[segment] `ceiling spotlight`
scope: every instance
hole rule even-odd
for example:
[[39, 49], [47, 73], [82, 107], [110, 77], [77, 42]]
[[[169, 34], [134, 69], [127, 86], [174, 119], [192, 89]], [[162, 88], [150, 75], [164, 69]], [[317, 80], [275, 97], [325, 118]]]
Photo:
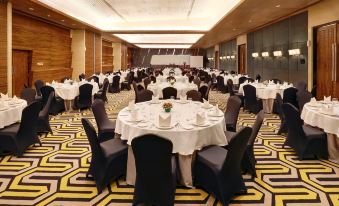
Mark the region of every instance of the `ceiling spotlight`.
[[63, 22], [66, 20], [61, 20]]
[[30, 7], [29, 9], [30, 11], [34, 11], [34, 8]]
[[279, 5], [281, 4], [277, 5], [274, 7], [278, 8], [282, 5]]

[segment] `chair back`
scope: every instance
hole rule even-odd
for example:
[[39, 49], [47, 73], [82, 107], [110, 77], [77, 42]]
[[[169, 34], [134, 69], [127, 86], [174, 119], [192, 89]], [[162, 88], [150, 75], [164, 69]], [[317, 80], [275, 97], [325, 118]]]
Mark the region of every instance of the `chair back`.
[[86, 84], [81, 85], [79, 88], [79, 102], [82, 103], [87, 103], [92, 102], [92, 95], [93, 85], [91, 84], [86, 83]]
[[84, 118], [81, 119], [81, 120], [91, 148], [92, 155], [91, 162], [100, 161], [102, 161], [104, 158], [101, 147], [100, 148], [100, 143], [98, 139], [97, 134], [95, 129], [88, 119]]
[[144, 79], [144, 84], [146, 90], [148, 86], [151, 82], [151, 79], [147, 77], [147, 78]]
[[34, 100], [35, 102], [36, 91], [34, 89], [30, 88], [24, 88], [21, 93], [20, 98], [26, 100], [28, 105], [32, 103]]
[[103, 82], [102, 92], [102, 96], [103, 94], [106, 98], [106, 94], [109, 86], [109, 82], [108, 78], [105, 78]]
[[241, 77], [240, 77], [238, 81], [239, 83], [239, 85], [244, 83], [247, 79], [247, 77], [243, 76]]
[[18, 132], [18, 138], [27, 138], [27, 140], [33, 138], [37, 138], [37, 126], [39, 114], [41, 107], [41, 103], [35, 101], [23, 109], [21, 119], [20, 126]]
[[55, 95], [55, 91], [53, 87], [49, 86], [43, 86], [43, 88], [42, 86], [40, 90], [41, 92], [43, 105], [46, 105], [48, 101], [48, 99], [51, 93], [53, 92], [54, 96], [53, 94], [52, 104], [56, 102]]
[[191, 98], [193, 102], [194, 101], [202, 101], [202, 96], [200, 92], [195, 90], [191, 90], [187, 92], [187, 94], [186, 92], [187, 98]]
[[193, 75], [189, 77], [189, 83], [192, 83], [194, 79], [194, 76]]
[[105, 123], [109, 121], [109, 119], [105, 109], [105, 102], [100, 99], [95, 99], [93, 103], [91, 108], [94, 115], [97, 126], [100, 132], [100, 129], [101, 131], [105, 124]]
[[98, 85], [99, 83], [99, 77], [95, 76], [93, 76], [90, 78], [94, 80], [94, 83], [95, 81]]
[[295, 88], [292, 87], [285, 89], [283, 93], [283, 103], [289, 103], [296, 107], [297, 108], [298, 108], [297, 97], [297, 91], [299, 91]]
[[71, 79], [69, 76], [65, 76], [67, 77], [64, 77], [60, 80], [62, 84], [63, 83], [66, 81], [64, 80]]
[[120, 80], [120, 76], [119, 75], [115, 75], [114, 77], [113, 75], [112, 84], [112, 88], [117, 89], [119, 89]]
[[259, 74], [256, 75], [256, 80], [260, 82], [261, 80], [261, 75]]
[[246, 149], [248, 141], [251, 135], [252, 131], [253, 130], [249, 127], [245, 127], [235, 134], [235, 135], [231, 140], [228, 145], [227, 150], [228, 150], [227, 155], [222, 167], [221, 173], [223, 178], [226, 178], [222, 180], [228, 179], [233, 177], [233, 175], [239, 176], [239, 173], [241, 176], [241, 162], [243, 158], [244, 153]]
[[297, 100], [299, 108], [300, 113], [301, 113], [303, 108], [305, 104], [311, 101], [312, 95], [309, 91], [305, 90], [303, 91], [301, 91], [297, 93]]
[[285, 119], [284, 112], [283, 114], [282, 108], [283, 100], [280, 94], [281, 93], [277, 93], [276, 95], [277, 105], [277, 112], [280, 118], [280, 119], [282, 123]]
[[193, 83], [197, 85], [198, 89], [200, 87], [201, 81], [199, 78], [200, 77], [196, 77], [193, 81]]
[[255, 105], [257, 101], [256, 92], [256, 88], [253, 86], [248, 84], [243, 86], [244, 96], [244, 102], [245, 108], [249, 108], [250, 105]]
[[210, 86], [210, 83], [208, 86], [206, 85], [201, 86], [198, 91], [201, 93], [201, 97], [207, 100], [208, 100], [208, 93], [207, 93]]
[[296, 88], [298, 91], [297, 92], [305, 91], [307, 88], [307, 83], [304, 81], [299, 81], [297, 84]]
[[237, 96], [230, 96], [228, 100], [225, 113], [224, 112], [225, 121], [226, 125], [231, 125], [234, 127], [236, 127], [239, 113], [240, 112], [241, 104], [241, 99]]
[[169, 99], [173, 96], [175, 99], [177, 96], [177, 89], [172, 87], [167, 87], [162, 90], [163, 95], [163, 99]]
[[45, 118], [49, 116], [49, 111], [55, 94], [53, 93], [55, 92], [51, 92], [49, 95], [48, 99], [42, 110], [40, 111], [39, 116], [45, 117]]
[[274, 78], [272, 79], [271, 79], [275, 84], [280, 83], [278, 84], [282, 84], [282, 81], [280, 79]]
[[81, 80], [86, 79], [86, 77], [84, 73], [83, 73], [79, 75], [79, 81], [83, 81]]
[[35, 86], [36, 92], [38, 96], [41, 96], [41, 92], [40, 91], [41, 87], [45, 86], [44, 85], [44, 82], [41, 80], [36, 80], [34, 84], [35, 84]]
[[259, 132], [261, 127], [264, 120], [264, 112], [262, 109], [257, 115], [254, 123], [252, 127], [252, 132], [248, 142], [248, 146], [249, 144], [252, 148], [253, 147], [255, 140]]
[[223, 91], [225, 87], [224, 82], [224, 77], [220, 76], [217, 76], [217, 88], [219, 91]]
[[156, 83], [156, 77], [154, 76], [150, 76], [151, 81], [154, 83]]
[[228, 79], [227, 82], [227, 88], [230, 95], [230, 96], [234, 96], [235, 94], [233, 88], [234, 87], [232, 79]]
[[155, 202], [164, 202], [163, 198], [174, 199], [174, 186], [172, 171], [172, 150], [173, 146], [171, 141], [158, 136], [153, 134], [147, 134], [142, 136], [134, 138], [131, 143], [135, 159], [136, 173], [135, 196], [143, 196], [142, 200], [143, 199], [149, 200], [151, 199]]
[[153, 92], [149, 90], [145, 89], [143, 90], [138, 92], [138, 95], [137, 95], [135, 103], [146, 102], [146, 101], [150, 101], [152, 100]]

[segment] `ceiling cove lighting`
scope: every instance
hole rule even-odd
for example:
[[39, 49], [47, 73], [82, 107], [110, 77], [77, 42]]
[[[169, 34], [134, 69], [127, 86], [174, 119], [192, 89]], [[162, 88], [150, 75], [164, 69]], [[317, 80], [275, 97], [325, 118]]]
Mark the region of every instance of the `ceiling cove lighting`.
[[193, 44], [199, 40], [203, 35], [204, 34], [113, 34], [113, 35], [130, 43], [135, 44], [141, 43], [144, 44]]
[[292, 50], [288, 50], [289, 55], [292, 56], [296, 55], [300, 55], [300, 49], [290, 49]]
[[282, 55], [282, 51], [273, 51], [273, 55], [276, 57], [281, 57]]
[[269, 57], [269, 52], [262, 52], [262, 57]]
[[62, 13], [70, 16], [86, 23], [101, 30], [108, 31], [136, 31], [155, 30], [159, 31], [170, 30], [185, 30], [208, 31], [214, 26], [226, 15], [235, 8], [241, 4], [245, 0], [212, 0], [214, 1], [198, 0], [194, 1], [193, 6], [188, 1], [178, 0], [165, 1], [153, 0], [107, 0], [103, 1], [99, 0], [74, 0], [70, 1], [62, 0], [35, 0], [50, 7]]
[[186, 49], [190, 48], [193, 45], [191, 44], [135, 44], [137, 47], [142, 48], [165, 48]]
[[255, 52], [257, 53], [252, 53], [252, 57], [256, 58], [259, 57], [259, 53]]

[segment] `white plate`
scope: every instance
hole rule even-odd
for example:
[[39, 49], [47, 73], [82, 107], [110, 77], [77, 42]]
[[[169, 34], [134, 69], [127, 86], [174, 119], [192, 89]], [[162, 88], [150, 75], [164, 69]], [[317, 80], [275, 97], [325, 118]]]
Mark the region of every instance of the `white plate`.
[[209, 111], [208, 116], [215, 117], [220, 117], [224, 116], [224, 113], [219, 111], [219, 114], [216, 115], [214, 112], [210, 112]]
[[174, 128], [176, 124], [176, 122], [172, 122], [170, 126], [166, 127], [160, 126], [158, 122], [154, 124], [156, 128], [166, 130]]
[[183, 125], [182, 123], [181, 127], [186, 130], [191, 130], [195, 128], [191, 125], [185, 124]]
[[133, 120], [129, 118], [126, 120], [129, 122], [140, 122], [144, 119], [140, 118], [136, 120]]
[[206, 121], [205, 123], [206, 124], [200, 125], [195, 122], [191, 123], [195, 126], [200, 127], [205, 127], [210, 126], [210, 122]]

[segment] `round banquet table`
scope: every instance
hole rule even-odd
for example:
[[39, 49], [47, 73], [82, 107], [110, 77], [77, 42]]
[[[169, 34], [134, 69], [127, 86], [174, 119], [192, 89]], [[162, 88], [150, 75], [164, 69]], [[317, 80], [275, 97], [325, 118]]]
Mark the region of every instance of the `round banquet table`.
[[334, 114], [332, 115], [328, 115], [321, 112], [321, 107], [322, 103], [318, 103], [318, 106], [313, 106], [309, 103], [308, 103], [304, 105], [301, 115], [302, 120], [303, 119], [305, 124], [323, 129], [327, 134], [327, 140], [329, 156], [329, 159], [334, 162], [339, 163], [339, 105], [338, 103], [334, 104]]
[[73, 83], [72, 85], [67, 83], [59, 83], [49, 85], [51, 86], [55, 89], [56, 95], [65, 100], [74, 100], [77, 95], [78, 97], [79, 93], [79, 87], [84, 84], [89, 84], [93, 85], [92, 94], [93, 95], [99, 91], [99, 87], [97, 83], [93, 82], [87, 82], [85, 83], [79, 82], [77, 83]]
[[198, 91], [198, 89], [197, 85], [192, 83], [193, 84], [188, 83], [176, 82], [173, 86], [166, 82], [158, 83], [158, 82], [155, 84], [149, 84], [147, 88], [147, 89], [152, 91], [155, 96], [159, 96], [161, 99], [163, 96], [162, 90], [167, 87], [173, 87], [177, 89], [177, 97], [175, 98], [179, 98], [181, 96], [187, 95], [186, 94], [187, 92], [191, 90], [195, 90]]
[[256, 92], [257, 98], [259, 98], [263, 100], [263, 108], [265, 113], [272, 113], [273, 109], [274, 100], [276, 99], [276, 94], [279, 93], [283, 99], [283, 94], [284, 90], [290, 87], [293, 87], [290, 85], [280, 85], [280, 86], [276, 84], [268, 84], [266, 87], [264, 84], [260, 83], [244, 83], [240, 85], [239, 89], [239, 93], [243, 94], [244, 96], [243, 86], [249, 84], [255, 87], [256, 88]]
[[96, 75], [92, 75], [98, 77], [99, 79], [99, 84], [103, 84], [103, 83], [106, 77], [109, 81], [109, 83], [112, 83], [113, 79], [113, 75], [112, 74], [110, 75], [106, 75], [102, 74], [98, 75], [94, 74]]
[[[201, 149], [206, 146], [213, 145], [227, 145], [227, 140], [224, 131], [226, 130], [223, 112], [219, 110], [221, 116], [217, 117], [212, 117], [207, 115], [207, 120], [209, 125], [204, 127], [194, 126], [195, 118], [198, 111], [204, 111], [208, 114], [214, 109], [204, 109], [201, 107], [202, 103], [189, 101], [185, 104], [182, 104], [175, 100], [173, 106], [171, 113], [172, 122], [175, 126], [171, 129], [160, 129], [154, 125], [156, 125], [160, 114], [164, 112], [162, 108], [162, 101], [158, 104], [153, 104], [147, 102], [136, 104], [136, 108], [139, 110], [142, 121], [138, 123], [134, 122], [130, 122], [130, 113], [127, 108], [125, 108], [119, 112], [116, 122], [115, 132], [119, 135], [122, 140], [127, 140], [127, 144], [131, 145], [132, 140], [136, 137], [146, 134], [155, 134], [170, 140], [173, 144], [173, 153], [179, 153], [179, 166], [181, 173], [181, 181], [184, 186], [192, 186], [192, 164], [194, 152]], [[126, 181], [129, 185], [134, 185], [136, 173], [135, 172], [135, 165], [133, 153], [131, 147], [129, 146]], [[187, 128], [187, 125], [191, 125], [191, 128]]]
[[[176, 82], [187, 83], [189, 82], [189, 80], [187, 76], [173, 76], [176, 80]], [[160, 75], [156, 77], [156, 81], [160, 83], [167, 82], [167, 78], [170, 77], [165, 75], [163, 76]]]
[[175, 75], [178, 76], [182, 74], [182, 70], [180, 68], [176, 68], [172, 69], [172, 68], [165, 68], [165, 70], [164, 68], [162, 72], [164, 72], [162, 73], [168, 76], [171, 71], [171, 70], [174, 71]]
[[11, 98], [7, 99], [9, 100], [4, 101], [7, 106], [4, 108], [0, 108], [0, 127], [1, 129], [5, 127], [15, 123], [21, 121], [22, 112], [23, 110], [27, 105], [27, 101], [20, 99], [16, 102]]
[[222, 75], [222, 76], [224, 79], [224, 84], [227, 85], [227, 82], [230, 78], [233, 82], [233, 84], [239, 84], [239, 78], [243, 76], [241, 75], [234, 75], [236, 76], [229, 75]]

